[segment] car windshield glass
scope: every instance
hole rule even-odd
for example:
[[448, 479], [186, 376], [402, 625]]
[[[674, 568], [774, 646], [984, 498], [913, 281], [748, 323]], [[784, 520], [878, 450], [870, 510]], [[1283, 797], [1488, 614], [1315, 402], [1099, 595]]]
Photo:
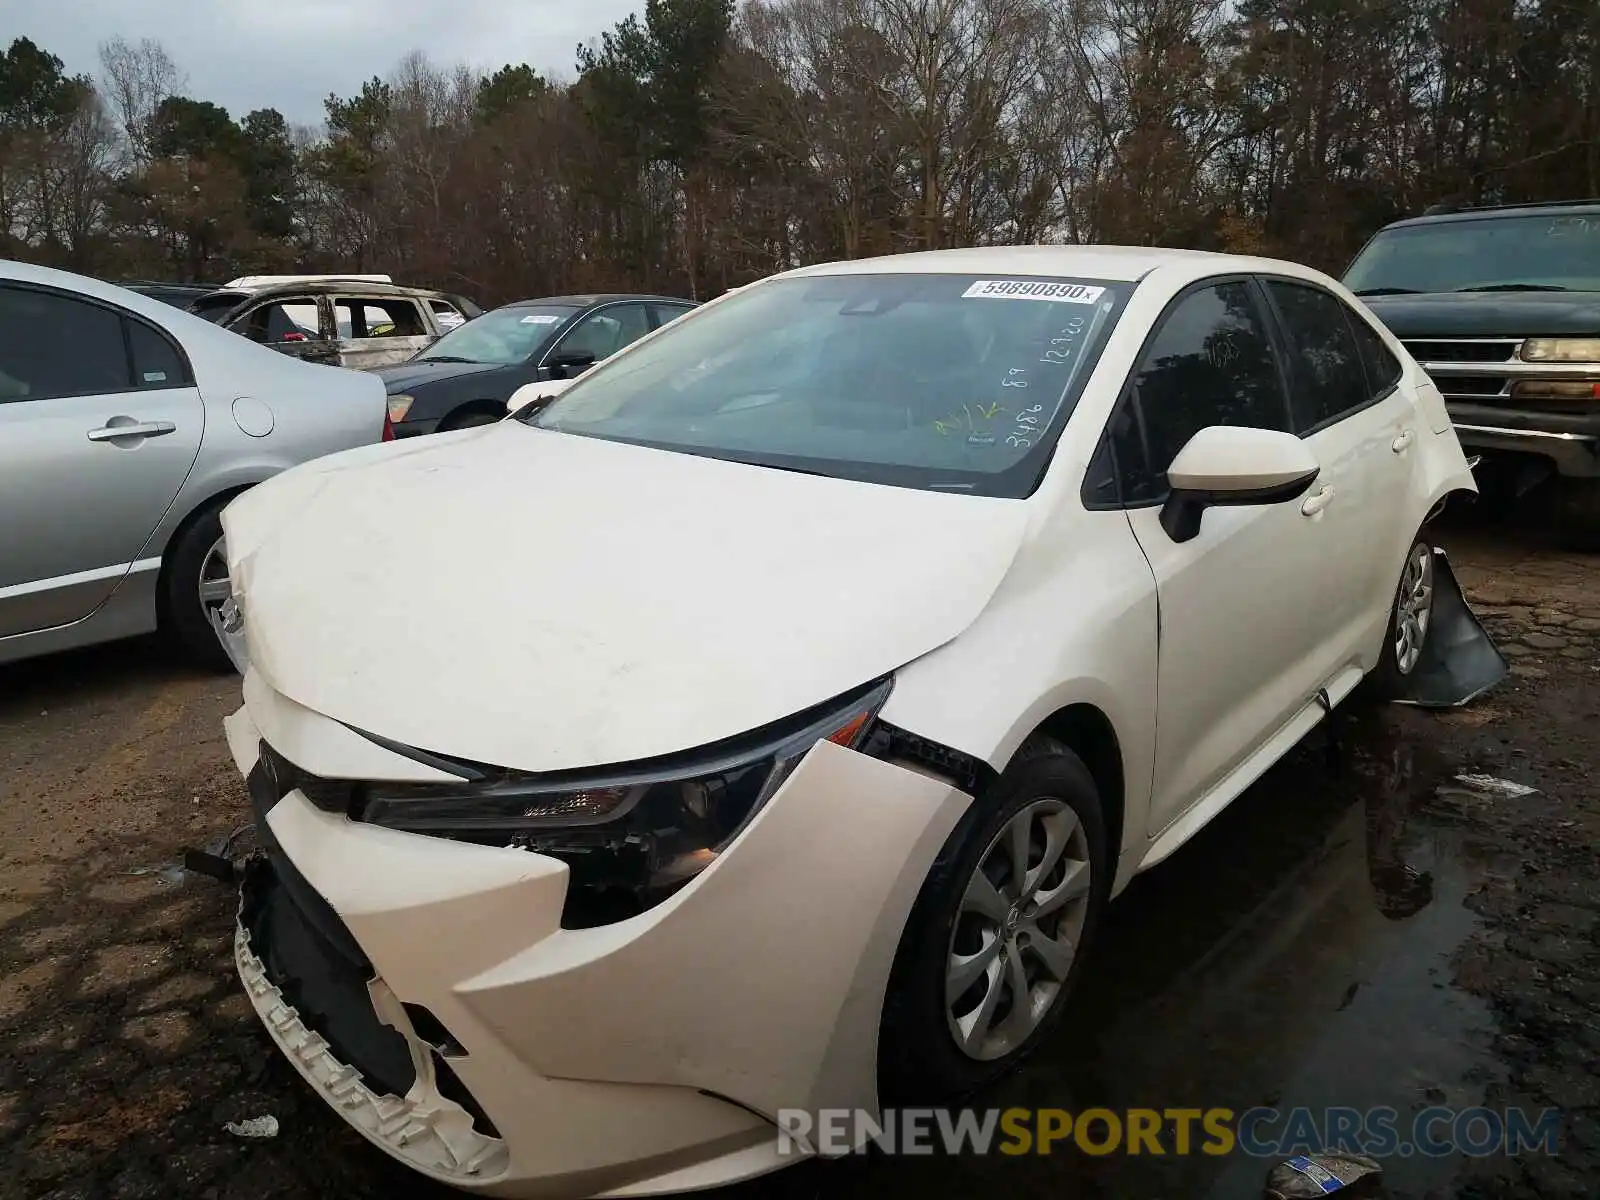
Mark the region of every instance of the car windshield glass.
[[416, 357], [416, 361], [470, 362], [503, 365], [522, 363], [543, 350], [554, 333], [577, 310], [569, 306], [540, 305], [501, 308], [484, 314], [446, 333]]
[[246, 294], [234, 293], [232, 294], [207, 296], [196, 300], [190, 307], [190, 312], [214, 323], [218, 323], [248, 298]]
[[1357, 257], [1344, 276], [1344, 284], [1357, 294], [1371, 294], [1476, 290], [1567, 290], [1600, 291], [1600, 215], [1567, 215], [1559, 212], [1449, 221], [1396, 228], [1379, 233]]
[[523, 419], [538, 427], [781, 468], [905, 486], [1017, 497], [1031, 493], [1106, 337], [1134, 285], [1086, 279], [1009, 278], [896, 273], [803, 277], [760, 284], [682, 318], [655, 337], [592, 370], [548, 407]]

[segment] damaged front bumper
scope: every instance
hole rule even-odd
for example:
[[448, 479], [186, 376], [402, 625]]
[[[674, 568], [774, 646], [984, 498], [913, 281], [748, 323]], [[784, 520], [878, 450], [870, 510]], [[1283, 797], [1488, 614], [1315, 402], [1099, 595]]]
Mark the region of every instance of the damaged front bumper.
[[784, 1165], [775, 1120], [780, 1107], [876, 1109], [876, 1035], [890, 966], [907, 915], [930, 865], [971, 798], [941, 779], [826, 743], [816, 745], [729, 849], [680, 891], [645, 913], [593, 929], [561, 928], [568, 867], [538, 853], [445, 840], [371, 826], [316, 808], [296, 789], [276, 797], [258, 765], [262, 726], [277, 727], [272, 714], [240, 710], [226, 721], [230, 749], [251, 786], [263, 851], [242, 886], [235, 959], [251, 1000], [278, 1048], [335, 1110], [376, 1145], [432, 1179], [491, 1195], [564, 1197], [650, 1194], [728, 1184]]

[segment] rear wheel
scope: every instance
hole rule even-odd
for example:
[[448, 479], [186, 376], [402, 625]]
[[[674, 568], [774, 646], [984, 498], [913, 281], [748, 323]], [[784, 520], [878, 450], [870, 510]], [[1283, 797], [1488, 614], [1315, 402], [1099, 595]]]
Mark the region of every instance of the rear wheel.
[[1424, 529], [1418, 533], [1407, 553], [1400, 580], [1393, 597], [1390, 620], [1379, 665], [1373, 675], [1380, 696], [1391, 698], [1402, 693], [1407, 682], [1420, 663], [1433, 629], [1434, 571], [1433, 549]]
[[167, 551], [159, 582], [159, 611], [162, 630], [184, 657], [203, 669], [221, 671], [233, 670], [231, 662], [212, 625], [210, 616], [228, 600], [231, 590], [219, 514], [231, 497], [226, 497], [205, 507], [181, 530]]
[[1101, 801], [1090, 773], [1075, 753], [1042, 737], [1031, 742], [954, 832], [919, 895], [897, 953], [880, 1032], [880, 1074], [886, 1104], [945, 1099], [966, 1094], [1004, 1074], [1038, 1044], [1058, 1020], [1109, 889], [1108, 858]]

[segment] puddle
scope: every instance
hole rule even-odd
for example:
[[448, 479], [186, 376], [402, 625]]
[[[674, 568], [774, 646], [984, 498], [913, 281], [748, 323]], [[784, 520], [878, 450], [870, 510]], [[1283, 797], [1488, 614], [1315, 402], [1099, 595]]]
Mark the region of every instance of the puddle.
[[[1092, 963], [1058, 1033], [1022, 1071], [972, 1102], [983, 1107], [1137, 1108], [1391, 1107], [1406, 1134], [1411, 1114], [1438, 1103], [1460, 1109], [1482, 1103], [1487, 1083], [1500, 1077], [1490, 1046], [1494, 1024], [1486, 1003], [1453, 987], [1450, 958], [1479, 926], [1462, 902], [1498, 865], [1481, 857], [1431, 796], [1454, 772], [1384, 712], [1361, 713], [1346, 731], [1343, 769], [1330, 776], [1315, 735], [1169, 861], [1138, 879], [1108, 911]], [[1273, 1159], [1172, 1154], [1164, 1155], [1090, 1157], [1060, 1144], [1050, 1156], [846, 1160], [774, 1175], [750, 1188], [750, 1195], [865, 1194], [908, 1185], [942, 1197], [990, 1194], [995, 1187], [1041, 1196], [1216, 1200], [1257, 1197]], [[1461, 1159], [1392, 1156], [1384, 1160], [1387, 1198], [1398, 1200], [1445, 1193]]]

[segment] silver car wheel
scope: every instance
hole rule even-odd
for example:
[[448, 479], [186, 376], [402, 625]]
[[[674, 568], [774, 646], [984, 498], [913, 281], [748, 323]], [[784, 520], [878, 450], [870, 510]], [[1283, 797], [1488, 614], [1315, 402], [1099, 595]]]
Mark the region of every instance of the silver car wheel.
[[227, 565], [225, 538], [218, 538], [208, 550], [201, 563], [198, 585], [198, 598], [204, 615], [209, 623], [212, 614], [228, 600], [232, 594], [231, 583]]
[[1434, 575], [1432, 549], [1423, 542], [1413, 547], [1407, 561], [1397, 593], [1394, 626], [1394, 652], [1396, 671], [1406, 677], [1414, 670], [1421, 657], [1430, 630]]
[[999, 831], [981, 855], [965, 889], [950, 940], [945, 981], [945, 1005], [949, 1030], [958, 1047], [971, 1058], [989, 1062], [1018, 1050], [1051, 1011], [1073, 966], [1089, 909], [1093, 869], [1087, 835], [1075, 811], [1059, 798], [1040, 798], [1024, 806]]

